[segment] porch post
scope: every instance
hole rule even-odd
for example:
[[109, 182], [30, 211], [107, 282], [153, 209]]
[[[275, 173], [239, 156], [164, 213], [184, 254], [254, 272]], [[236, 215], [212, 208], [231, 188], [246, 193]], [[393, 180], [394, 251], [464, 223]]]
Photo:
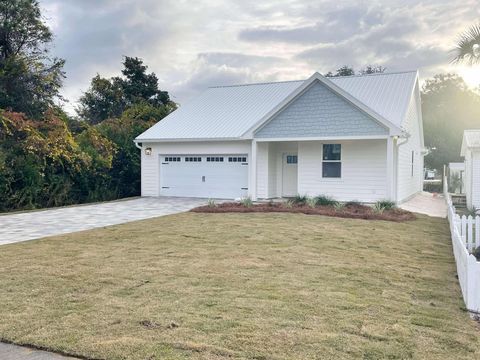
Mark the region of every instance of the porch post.
[[249, 195], [252, 200], [255, 201], [257, 200], [257, 190], [256, 192], [257, 184], [257, 141], [253, 138], [252, 143], [251, 154], [249, 164], [250, 164], [249, 189]]
[[394, 151], [394, 139], [392, 136], [388, 136], [387, 141], [386, 163], [387, 181], [386, 186], [387, 184], [386, 191], [387, 199], [391, 200], [396, 202], [396, 195], [394, 171], [395, 162]]

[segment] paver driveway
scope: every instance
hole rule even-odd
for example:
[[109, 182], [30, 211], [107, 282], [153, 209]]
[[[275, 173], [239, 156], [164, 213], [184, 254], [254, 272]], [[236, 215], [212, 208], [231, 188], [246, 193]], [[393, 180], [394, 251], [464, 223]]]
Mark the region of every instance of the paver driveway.
[[49, 236], [79, 231], [138, 220], [150, 218], [182, 212], [206, 203], [206, 199], [183, 198], [163, 197], [161, 198], [139, 198], [121, 201], [106, 202], [98, 204], [74, 206], [61, 208], [5, 215], [0, 216], [0, 245], [24, 241]]

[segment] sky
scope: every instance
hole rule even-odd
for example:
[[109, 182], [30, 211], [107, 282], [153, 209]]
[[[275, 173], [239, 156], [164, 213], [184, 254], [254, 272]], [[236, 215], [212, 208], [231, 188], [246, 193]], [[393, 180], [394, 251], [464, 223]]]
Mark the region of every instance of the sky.
[[326, 73], [347, 64], [358, 70], [370, 64], [385, 66], [390, 72], [418, 69], [423, 80], [441, 72], [458, 72], [472, 88], [480, 85], [480, 66], [474, 67], [451, 65], [452, 51], [459, 34], [480, 19], [479, 0], [384, 0], [380, 1], [338, 0], [243, 0], [239, 1], [195, 0], [40, 0], [44, 18], [55, 35], [50, 54], [66, 59], [65, 69], [67, 77], [64, 83], [63, 94], [68, 101], [66, 108], [72, 113], [78, 99], [88, 88], [91, 78], [97, 74], [106, 77], [120, 75], [122, 56], [138, 56], [158, 76], [161, 89], [168, 91], [173, 101], [183, 104], [208, 86], [274, 81], [306, 79], [315, 72]]

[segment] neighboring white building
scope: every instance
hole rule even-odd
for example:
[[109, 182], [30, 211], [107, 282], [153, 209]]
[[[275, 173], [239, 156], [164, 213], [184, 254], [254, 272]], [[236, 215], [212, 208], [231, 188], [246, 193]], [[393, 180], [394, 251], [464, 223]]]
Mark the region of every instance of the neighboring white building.
[[476, 130], [465, 130], [464, 132], [462, 144], [461, 154], [465, 159], [465, 190], [467, 201], [467, 207], [471, 209], [473, 208], [480, 209], [480, 129]]
[[218, 198], [237, 198], [249, 196], [253, 199], [262, 199], [294, 196], [298, 194], [315, 195], [326, 194], [341, 201], [356, 200], [368, 203], [387, 198], [400, 203], [422, 190], [424, 148], [418, 73], [416, 71], [358, 76], [326, 78], [316, 72], [308, 80], [212, 87], [190, 102], [180, 107], [161, 121], [137, 137], [135, 141], [141, 149], [142, 196], [176, 196]]

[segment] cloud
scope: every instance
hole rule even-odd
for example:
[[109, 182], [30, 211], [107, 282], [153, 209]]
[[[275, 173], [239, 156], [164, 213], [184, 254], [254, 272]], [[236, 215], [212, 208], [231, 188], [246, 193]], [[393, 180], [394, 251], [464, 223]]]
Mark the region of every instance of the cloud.
[[90, 80], [96, 73], [108, 77], [120, 74], [122, 55], [142, 57], [150, 69], [157, 74], [162, 89], [169, 91], [176, 101], [185, 102], [207, 86], [260, 81], [304, 79], [315, 71], [328, 72], [346, 64], [359, 68], [369, 64], [378, 64], [393, 70], [423, 68], [425, 74], [455, 69], [449, 66], [450, 54], [456, 35], [478, 19], [480, 15], [478, 0], [347, 0], [343, 1], [329, 0], [242, 0], [199, 0], [192, 2], [181, 0], [82, 0], [40, 0], [45, 18], [55, 35], [52, 55], [65, 58], [67, 77], [63, 92], [71, 102], [68, 108], [72, 109], [79, 96], [88, 88]]

